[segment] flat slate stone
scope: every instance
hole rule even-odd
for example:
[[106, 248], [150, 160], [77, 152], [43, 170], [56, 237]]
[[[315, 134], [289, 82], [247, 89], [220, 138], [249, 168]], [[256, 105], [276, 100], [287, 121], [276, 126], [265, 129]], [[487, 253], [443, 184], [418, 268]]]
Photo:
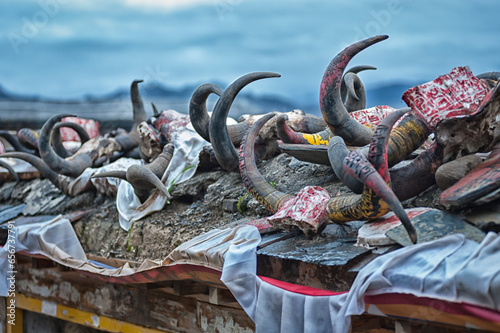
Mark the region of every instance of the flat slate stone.
[[[485, 235], [485, 233], [479, 229], [469, 224], [459, 217], [449, 214], [437, 209], [431, 209], [431, 210], [415, 217], [411, 221], [416, 230], [418, 239], [418, 243], [423, 243], [441, 238], [451, 234], [460, 233], [464, 234], [469, 239], [479, 242], [481, 242]], [[413, 245], [406, 231], [402, 225], [401, 225], [391, 230], [387, 231], [386, 235], [401, 245], [406, 246]]]

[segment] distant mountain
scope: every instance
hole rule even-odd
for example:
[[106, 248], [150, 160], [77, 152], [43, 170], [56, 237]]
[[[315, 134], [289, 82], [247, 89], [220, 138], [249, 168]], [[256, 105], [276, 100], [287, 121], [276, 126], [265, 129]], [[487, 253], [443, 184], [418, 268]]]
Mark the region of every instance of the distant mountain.
[[[3, 129], [17, 129], [21, 127], [39, 128], [50, 116], [60, 113], [72, 113], [81, 117], [95, 119], [114, 128], [118, 122], [125, 128], [131, 124], [132, 116], [132, 111], [129, 88], [121, 88], [102, 95], [83, 95], [80, 99], [64, 100], [57, 100], [34, 96], [23, 96], [5, 91], [0, 85], [0, 115]], [[243, 90], [236, 98], [228, 115], [236, 119], [243, 114], [261, 114], [274, 111], [285, 112], [295, 109], [300, 109], [307, 113], [321, 116], [318, 100], [301, 103], [275, 95], [262, 95], [251, 93], [247, 93]], [[153, 114], [151, 103], [155, 104], [159, 110], [172, 109], [184, 114], [188, 113], [189, 102], [192, 94], [199, 84], [187, 85], [181, 88], [166, 87], [159, 84], [143, 84], [139, 86], [148, 117]], [[367, 90], [367, 107], [379, 105], [388, 105], [398, 109], [407, 105], [401, 100], [402, 93], [416, 84], [408, 83], [392, 83]], [[212, 95], [207, 102], [207, 110], [213, 110], [217, 97]], [[218, 84], [225, 88], [228, 84]]]

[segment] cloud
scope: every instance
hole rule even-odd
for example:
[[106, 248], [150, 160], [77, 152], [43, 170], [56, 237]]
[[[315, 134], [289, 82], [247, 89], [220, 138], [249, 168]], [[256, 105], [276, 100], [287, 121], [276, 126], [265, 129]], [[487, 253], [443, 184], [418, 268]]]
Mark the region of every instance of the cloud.
[[145, 9], [162, 9], [167, 11], [185, 8], [191, 7], [195, 5], [213, 3], [213, 0], [167, 0], [169, 1], [161, 0], [125, 0], [125, 4], [128, 6], [139, 7]]

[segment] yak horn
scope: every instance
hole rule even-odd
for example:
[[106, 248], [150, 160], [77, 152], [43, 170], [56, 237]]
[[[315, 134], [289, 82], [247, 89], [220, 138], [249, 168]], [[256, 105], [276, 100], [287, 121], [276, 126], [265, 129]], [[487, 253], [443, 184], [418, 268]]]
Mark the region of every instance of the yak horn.
[[344, 76], [344, 80], [347, 82], [348, 92], [346, 100], [344, 103], [344, 105], [347, 111], [350, 112], [364, 109], [366, 106], [366, 93], [362, 82], [358, 75], [352, 73], [348, 73]]
[[257, 168], [255, 160], [255, 154], [254, 145], [259, 132], [265, 123], [275, 115], [271, 113], [257, 120], [250, 129], [245, 137], [244, 137], [240, 147], [239, 158], [239, 167], [243, 183], [250, 194], [264, 206], [268, 210], [274, 214], [284, 202], [292, 197], [292, 196], [277, 190], [266, 181], [260, 173]]
[[345, 168], [349, 174], [364, 183], [365, 185], [362, 195], [356, 195], [340, 198], [334, 198], [328, 203], [327, 208], [329, 217], [335, 222], [343, 222], [351, 220], [372, 220], [384, 215], [390, 210], [393, 210], [400, 220], [407, 231], [412, 242], [416, 244], [417, 238], [416, 232], [411, 224], [400, 202], [390, 187], [390, 174], [388, 169], [387, 154], [387, 149], [390, 132], [394, 123], [407, 111], [403, 109], [395, 111], [382, 120], [375, 132], [370, 145], [369, 153], [367, 158], [358, 150], [349, 154], [344, 161]]
[[280, 74], [269, 72], [256, 72], [254, 73], [246, 74], [235, 81], [224, 91], [215, 106], [209, 126], [209, 134], [216, 158], [222, 168], [228, 171], [238, 171], [238, 153], [231, 141], [226, 124], [226, 120], [231, 106], [236, 96], [247, 84], [260, 79], [276, 77], [280, 77]]
[[0, 167], [6, 168], [9, 173], [15, 180], [17, 182], [21, 181], [20, 180], [19, 177], [15, 171], [10, 164], [7, 163], [3, 161], [0, 161]]
[[22, 144], [18, 137], [4, 130], [0, 130], [0, 137], [3, 137], [14, 149], [16, 151], [34, 154], [36, 151], [28, 148]]
[[51, 138], [51, 142], [53, 146], [54, 151], [60, 156], [64, 158], [71, 156], [72, 154], [67, 151], [64, 146], [62, 142], [60, 130], [61, 127], [70, 128], [74, 130], [78, 135], [82, 144], [91, 139], [88, 134], [83, 127], [75, 123], [69, 122], [60, 122], [55, 124], [52, 130]]
[[357, 74], [362, 71], [367, 70], [376, 70], [377, 68], [373, 66], [367, 65], [358, 65], [360, 66], [355, 66], [347, 70], [345, 74], [341, 83], [341, 98], [344, 103], [345, 103], [347, 96], [347, 91], [349, 88], [346, 81], [346, 76], [350, 73]]
[[71, 160], [64, 159], [57, 155], [51, 146], [50, 141], [51, 131], [55, 124], [63, 118], [66, 117], [74, 117], [74, 115], [55, 115], [48, 120], [41, 129], [39, 141], [39, 149], [40, 155], [45, 163], [55, 172], [61, 174], [76, 178], [88, 167], [92, 167], [92, 158], [87, 154], [78, 154], [71, 157]]
[[144, 80], [136, 80], [132, 82], [130, 90], [131, 100], [133, 108], [133, 117], [134, 125], [131, 131], [134, 131], [135, 129], [141, 122], [146, 121], [146, 115], [143, 103], [138, 87], [139, 82], [140, 84]]
[[342, 101], [340, 89], [344, 70], [351, 59], [358, 53], [364, 49], [389, 37], [385, 35], [381, 35], [363, 40], [348, 47], [342, 51], [331, 61], [326, 70], [321, 83], [320, 92], [320, 106], [322, 114], [326, 122], [334, 134], [342, 137], [348, 145], [361, 146], [369, 143], [373, 134], [372, 130], [360, 124], [350, 117]]
[[210, 121], [210, 117], [207, 110], [206, 103], [208, 98], [211, 94], [215, 94], [220, 97], [223, 93], [222, 89], [215, 84], [209, 83], [200, 86], [195, 90], [191, 98], [189, 106], [189, 112], [190, 120], [196, 132], [204, 139], [210, 143], [209, 127]]
[[53, 184], [64, 193], [65, 192], [62, 185], [60, 180], [60, 176], [46, 165], [42, 159], [34, 155], [22, 152], [11, 152], [0, 155], [0, 158], [3, 157], [7, 158], [8, 157], [20, 159], [24, 161], [29, 163], [38, 170], [40, 174], [40, 178], [50, 179], [51, 183]]

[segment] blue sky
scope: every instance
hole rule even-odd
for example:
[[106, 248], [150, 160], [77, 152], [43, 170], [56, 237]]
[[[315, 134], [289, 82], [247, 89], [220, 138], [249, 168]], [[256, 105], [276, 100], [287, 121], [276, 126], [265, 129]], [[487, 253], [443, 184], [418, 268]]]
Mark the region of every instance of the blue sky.
[[476, 73], [500, 69], [500, 20], [500, 1], [412, 1], [400, 0], [326, 1], [200, 0], [182, 1], [138, 0], [116, 1], [23, 0], [19, 1], [1, 1], [0, 6], [0, 85], [11, 92], [60, 98], [72, 98], [89, 94], [101, 94], [127, 87], [135, 79], [177, 87], [214, 81], [228, 83], [246, 73], [256, 71], [272, 71], [280, 73], [283, 77], [255, 82], [246, 89], [257, 94], [274, 94], [302, 101], [317, 100], [320, 81], [326, 67], [335, 54], [351, 42], [377, 34], [388, 34], [390, 38], [368, 49], [354, 59], [352, 63], [375, 65], [379, 70], [362, 73], [362, 80], [368, 88], [393, 82], [425, 82], [450, 71], [453, 67], [467, 65]]

